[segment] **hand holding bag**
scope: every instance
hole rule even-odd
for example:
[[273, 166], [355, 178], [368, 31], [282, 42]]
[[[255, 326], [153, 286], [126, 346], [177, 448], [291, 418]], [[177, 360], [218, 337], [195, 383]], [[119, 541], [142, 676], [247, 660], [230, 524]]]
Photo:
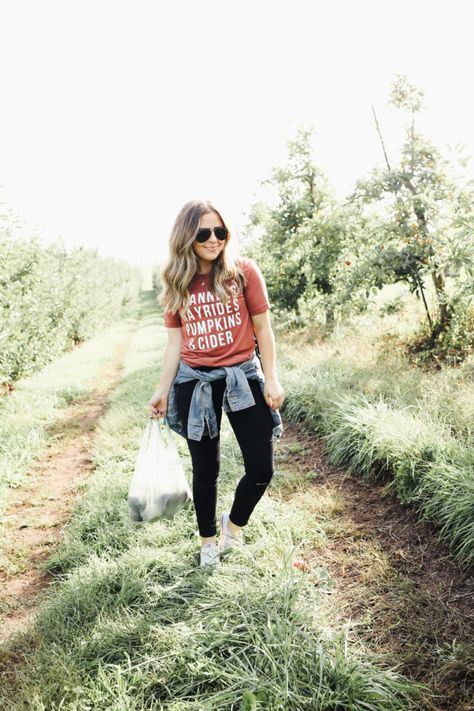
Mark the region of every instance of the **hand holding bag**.
[[150, 522], [160, 518], [172, 518], [176, 512], [187, 500], [192, 499], [191, 491], [185, 475], [183, 464], [181, 460], [169, 426], [167, 421], [162, 431], [157, 418], [150, 418], [143, 435], [133, 474], [130, 483], [128, 498], [129, 515], [131, 520]]

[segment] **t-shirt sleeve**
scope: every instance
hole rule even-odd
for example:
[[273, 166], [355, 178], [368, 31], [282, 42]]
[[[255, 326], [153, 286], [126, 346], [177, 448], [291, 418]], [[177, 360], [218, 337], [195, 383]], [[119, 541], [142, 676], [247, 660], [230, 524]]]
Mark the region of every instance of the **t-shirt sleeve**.
[[247, 258], [244, 265], [247, 276], [247, 284], [244, 290], [247, 307], [250, 315], [256, 315], [264, 312], [270, 308], [270, 304], [266, 284], [262, 273], [254, 259]]
[[177, 327], [181, 327], [182, 323], [181, 319], [179, 314], [173, 314], [165, 310], [164, 313], [164, 323], [165, 327], [172, 328]]

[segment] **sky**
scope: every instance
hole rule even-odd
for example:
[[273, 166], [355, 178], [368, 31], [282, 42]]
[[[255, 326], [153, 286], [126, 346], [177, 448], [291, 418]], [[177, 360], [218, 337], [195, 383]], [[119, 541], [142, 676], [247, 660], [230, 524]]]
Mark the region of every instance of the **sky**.
[[[401, 72], [426, 93], [426, 108], [417, 121], [419, 129], [445, 153], [458, 144], [469, 157], [474, 151], [474, 103], [472, 93], [472, 2], [468, 0], [353, 1], [283, 0], [175, 0], [167, 2], [146, 0], [0, 0], [0, 201], [21, 218], [20, 232], [38, 234], [46, 243], [60, 238], [70, 247], [82, 245], [145, 267], [163, 260], [175, 215], [186, 201], [198, 198], [210, 199], [219, 207], [237, 240], [244, 231], [251, 204], [267, 196], [261, 182], [286, 160], [288, 141], [294, 139], [299, 127], [314, 128], [313, 148], [315, 161], [326, 173], [341, 198], [383, 158], [372, 114], [374, 104], [390, 156], [397, 156], [407, 117], [388, 104], [391, 81]], [[474, 178], [472, 160], [466, 170]]]

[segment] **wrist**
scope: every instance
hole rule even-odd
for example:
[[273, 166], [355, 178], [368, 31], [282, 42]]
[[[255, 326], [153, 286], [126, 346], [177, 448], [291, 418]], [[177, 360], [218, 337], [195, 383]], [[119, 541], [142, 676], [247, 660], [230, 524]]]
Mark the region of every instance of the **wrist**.
[[265, 374], [265, 378], [266, 382], [277, 383], [278, 381], [278, 377], [276, 372], [273, 372], [268, 375]]

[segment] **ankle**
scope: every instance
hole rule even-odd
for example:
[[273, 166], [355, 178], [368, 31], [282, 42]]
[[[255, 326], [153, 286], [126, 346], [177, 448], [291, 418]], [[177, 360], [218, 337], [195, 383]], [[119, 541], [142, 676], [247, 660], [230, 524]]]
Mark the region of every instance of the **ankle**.
[[229, 517], [227, 523], [227, 527], [229, 531], [232, 535], [239, 535], [242, 529], [240, 526], [238, 526], [232, 522]]
[[216, 535], [209, 537], [201, 537], [201, 547], [208, 543], [212, 543], [211, 542], [215, 544], [217, 543]]

